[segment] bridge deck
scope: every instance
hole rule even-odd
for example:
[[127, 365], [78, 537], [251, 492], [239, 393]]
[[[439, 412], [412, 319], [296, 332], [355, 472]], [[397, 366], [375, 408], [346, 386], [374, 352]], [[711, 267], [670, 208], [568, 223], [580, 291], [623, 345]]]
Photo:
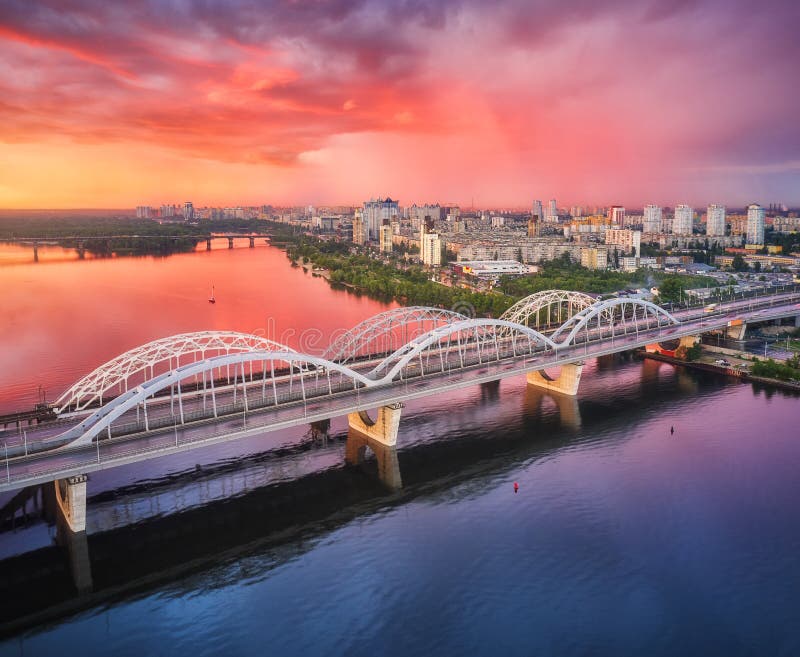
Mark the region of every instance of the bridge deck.
[[[750, 299], [720, 304], [712, 314], [696, 309], [677, 313], [682, 323], [637, 331], [627, 326], [627, 333], [603, 334], [603, 330], [588, 333], [584, 341], [554, 349], [543, 349], [533, 354], [480, 362], [474, 358], [462, 368], [443, 363], [441, 372], [423, 374], [410, 372], [404, 379], [376, 387], [351, 390], [335, 390], [330, 394], [249, 410], [239, 409], [236, 413], [217, 418], [201, 418], [183, 425], [171, 425], [151, 431], [134, 431], [87, 445], [5, 458], [5, 473], [0, 472], [0, 492], [79, 474], [84, 474], [199, 448], [248, 436], [327, 419], [360, 410], [413, 399], [565, 364], [644, 346], [648, 344], [725, 328], [731, 320], [764, 321], [800, 314], [800, 294], [792, 293], [760, 299]], [[29, 433], [29, 440], [33, 443], [65, 428], [61, 423], [56, 429], [46, 424]]]

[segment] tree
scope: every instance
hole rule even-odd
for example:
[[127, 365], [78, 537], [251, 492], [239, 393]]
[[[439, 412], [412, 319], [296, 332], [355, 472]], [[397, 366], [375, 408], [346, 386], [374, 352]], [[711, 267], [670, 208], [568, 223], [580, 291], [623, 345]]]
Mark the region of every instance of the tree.
[[736, 254], [732, 262], [732, 266], [733, 270], [739, 272], [746, 271], [748, 268], [748, 266], [741, 254]]
[[758, 262], [755, 262], [753, 268], [756, 273], [760, 272], [762, 267], [760, 261], [756, 261]]
[[517, 261], [520, 263], [524, 263], [522, 249], [521, 247], [517, 249]]
[[659, 286], [659, 295], [663, 301], [679, 301], [681, 298], [685, 288], [679, 276], [668, 276], [663, 280]]

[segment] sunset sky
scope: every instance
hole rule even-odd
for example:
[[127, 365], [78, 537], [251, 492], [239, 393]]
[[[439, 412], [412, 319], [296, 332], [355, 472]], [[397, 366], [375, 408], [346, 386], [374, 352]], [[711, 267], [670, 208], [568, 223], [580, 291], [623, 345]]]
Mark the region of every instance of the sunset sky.
[[527, 206], [533, 198], [558, 198], [559, 204], [726, 203], [800, 203], [800, 3], [795, 0], [517, 0], [494, 2], [466, 0], [380, 2], [367, 0], [204, 0], [1, 0], [0, 5], [0, 208], [124, 207], [191, 200], [197, 205], [359, 203], [370, 196], [390, 195], [404, 203], [434, 201], [491, 206]]

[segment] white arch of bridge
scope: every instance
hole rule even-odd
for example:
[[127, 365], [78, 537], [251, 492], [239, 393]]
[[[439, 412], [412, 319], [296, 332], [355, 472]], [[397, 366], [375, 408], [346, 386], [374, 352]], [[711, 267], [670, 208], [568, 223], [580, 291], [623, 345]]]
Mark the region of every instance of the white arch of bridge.
[[159, 369], [173, 369], [181, 364], [181, 359], [190, 358], [192, 362], [206, 358], [206, 355], [236, 352], [273, 351], [295, 351], [286, 346], [253, 334], [225, 331], [203, 331], [175, 335], [155, 340], [130, 350], [101, 365], [75, 383], [58, 398], [54, 404], [56, 412], [84, 410], [96, 403], [102, 404], [105, 396], [116, 388], [120, 394], [139, 383], [138, 378], [152, 379]]
[[[499, 318], [511, 322], [537, 328], [543, 324], [550, 325], [556, 322], [560, 323], [579, 312], [596, 303], [597, 299], [582, 292], [562, 290], [545, 290], [530, 295], [518, 301], [504, 312]], [[544, 322], [540, 322], [544, 310]]]
[[[634, 330], [638, 329], [637, 320], [646, 319], [648, 314], [656, 318], [657, 323], [660, 327], [662, 318], [666, 320], [666, 324], [681, 324], [678, 320], [666, 310], [651, 302], [639, 299], [625, 298], [616, 298], [598, 302], [571, 317], [551, 334], [552, 341], [557, 341], [562, 338], [558, 346], [566, 346], [573, 342], [582, 329], [589, 330], [589, 325], [593, 320], [597, 320], [597, 329], [610, 328], [613, 332], [615, 324], [623, 326], [623, 331], [627, 333], [627, 320], [630, 319], [634, 325]], [[641, 318], [636, 314], [641, 310]]]
[[[305, 378], [310, 374], [327, 377], [330, 386], [330, 375], [334, 372], [351, 381], [355, 390], [358, 386], [371, 387], [380, 384], [342, 365], [321, 358], [292, 351], [240, 352], [223, 356], [218, 356], [191, 363], [161, 374], [116, 397], [88, 416], [80, 423], [54, 438], [52, 442], [65, 442], [64, 447], [75, 447], [89, 444], [104, 431], [109, 431], [113, 422], [143, 403], [145, 412], [145, 430], [147, 430], [147, 400], [161, 392], [178, 386], [179, 415], [183, 424], [183, 410], [180, 386], [182, 380], [228, 366], [240, 367], [243, 383], [245, 378], [244, 365], [249, 363], [262, 364], [263, 378], [257, 381], [251, 380], [251, 387], [258, 383], [262, 383], [266, 395], [267, 380], [275, 391], [275, 363], [288, 363], [290, 378], [296, 367], [300, 369], [299, 386], [305, 400]], [[212, 376], [209, 390], [213, 400], [214, 416], [216, 416], [216, 401]], [[243, 405], [247, 409], [247, 396], [243, 395]], [[271, 376], [266, 377], [268, 363]], [[277, 404], [277, 391], [274, 397]]]
[[[447, 340], [446, 350], [452, 348], [452, 338], [456, 337], [456, 348], [460, 354], [461, 347], [477, 343], [479, 358], [481, 346], [491, 342], [497, 351], [502, 343], [506, 347], [510, 341], [513, 353], [517, 350], [516, 340], [517, 336], [544, 348], [556, 349], [557, 345], [548, 337], [528, 327], [499, 319], [475, 318], [449, 324], [432, 330], [427, 333], [412, 340], [398, 349], [370, 371], [369, 375], [372, 379], [389, 382], [416, 358], [429, 348], [436, 345], [440, 352], [440, 357], [444, 357], [441, 351], [443, 341]], [[382, 371], [387, 373], [378, 379]], [[464, 335], [464, 345], [460, 342]]]
[[[304, 402], [306, 398], [304, 378], [310, 374], [326, 378], [331, 393], [331, 373], [338, 373], [341, 383], [347, 379], [356, 390], [359, 386], [370, 388], [389, 384], [399, 375], [402, 380], [405, 368], [416, 368], [415, 359], [419, 362], [419, 374], [425, 375], [422, 358], [438, 357], [441, 362], [441, 371], [445, 371], [445, 360], [456, 348], [461, 368], [484, 361], [569, 346], [582, 329], [590, 330], [590, 322], [597, 320], [599, 329], [612, 328], [629, 320], [636, 324], [649, 316], [656, 318], [658, 327], [664, 319], [669, 324], [681, 324], [678, 320], [661, 307], [646, 301], [624, 298], [598, 302], [573, 315], [549, 337], [524, 325], [501, 319], [478, 318], [447, 322], [452, 317], [447, 310], [441, 315], [433, 315], [446, 323], [410, 340], [384, 359], [365, 376], [344, 364], [298, 352], [254, 335], [210, 332], [175, 336], [144, 345], [113, 360], [108, 370], [122, 376], [138, 365], [138, 372], [144, 371], [153, 359], [206, 350], [217, 344], [239, 351], [177, 366], [124, 392], [88, 416], [83, 422], [58, 436], [55, 440], [75, 445], [87, 445], [104, 430], [110, 430], [111, 424], [127, 412], [144, 403], [146, 424], [146, 400], [177, 384], [181, 423], [184, 418], [180, 382], [192, 377], [203, 376], [202, 394], [206, 394], [205, 375], [209, 372], [212, 397], [214, 393], [214, 369], [234, 366], [233, 396], [235, 401], [237, 381], [236, 367], [241, 368], [242, 388], [246, 390], [244, 364], [251, 364], [250, 385], [254, 385], [252, 364], [261, 363], [262, 386], [266, 389], [268, 363], [275, 404], [279, 403], [276, 388], [275, 363], [288, 363], [288, 379], [290, 387], [297, 367]], [[475, 347], [472, 361], [465, 362], [463, 356], [469, 346]], [[106, 390], [106, 379], [100, 378], [96, 388]], [[267, 349], [256, 349], [255, 344], [263, 344]], [[225, 336], [234, 336], [233, 342], [226, 341]], [[118, 363], [126, 363], [129, 369], [123, 369]], [[247, 392], [243, 404], [247, 408]], [[381, 319], [373, 326], [382, 326]], [[214, 413], [216, 417], [216, 402], [214, 398]]]
[[454, 311], [421, 306], [411, 306], [391, 309], [370, 317], [336, 338], [323, 354], [323, 358], [337, 363], [347, 363], [361, 356], [384, 354], [393, 352], [399, 344], [404, 344], [414, 337], [410, 333], [416, 330], [418, 334], [425, 333], [435, 327], [465, 320], [467, 317]]

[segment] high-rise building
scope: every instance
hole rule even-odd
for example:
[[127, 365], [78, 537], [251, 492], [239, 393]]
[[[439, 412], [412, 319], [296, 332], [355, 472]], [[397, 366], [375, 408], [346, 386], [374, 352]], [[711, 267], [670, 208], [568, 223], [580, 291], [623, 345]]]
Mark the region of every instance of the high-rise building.
[[384, 219], [384, 224], [380, 227], [379, 244], [379, 250], [383, 253], [391, 253], [393, 249], [393, 243], [392, 239], [393, 231], [391, 223], [388, 219]]
[[548, 206], [547, 217], [547, 221], [553, 222], [558, 220], [558, 212], [557, 208], [556, 199], [550, 199]]
[[607, 216], [612, 225], [622, 227], [625, 222], [625, 208], [621, 206], [611, 206], [608, 211]]
[[532, 215], [540, 221], [545, 219], [543, 211], [542, 200], [534, 200], [532, 207]]
[[726, 210], [725, 206], [711, 204], [707, 207], [706, 227], [706, 236], [725, 236], [726, 220]]
[[432, 233], [426, 232], [422, 234], [422, 260], [424, 264], [432, 266], [437, 266], [441, 265], [441, 259], [442, 241], [437, 233]]
[[399, 216], [399, 206], [397, 202], [388, 197], [385, 199], [381, 199], [366, 201], [363, 205], [363, 216], [365, 224], [366, 236], [368, 240], [379, 240], [379, 231], [384, 219], [388, 219], [390, 222]]
[[142, 218], [149, 219], [151, 216], [151, 206], [136, 206], [136, 218]]
[[608, 252], [606, 248], [600, 247], [585, 247], [580, 250], [580, 255], [581, 265], [590, 269], [603, 270], [607, 268], [608, 258]]
[[183, 216], [185, 221], [192, 221], [194, 218], [194, 210], [193, 205], [191, 201], [184, 202], [183, 212]]
[[672, 228], [672, 233], [676, 235], [691, 235], [693, 231], [693, 221], [694, 213], [692, 208], [683, 204], [681, 204], [675, 207]]
[[643, 233], [658, 233], [662, 232], [662, 210], [660, 206], [652, 205], [648, 205], [644, 207], [643, 222]]
[[541, 218], [540, 218], [534, 214], [534, 215], [529, 218], [528, 223], [528, 228], [527, 233], [528, 237], [540, 237], [540, 232]]
[[175, 214], [175, 206], [171, 205], [162, 205], [160, 208], [160, 215], [162, 218], [169, 217], [173, 217]]
[[354, 214], [353, 223], [353, 244], [362, 245], [366, 242], [366, 230], [362, 212], [360, 209], [356, 209]]
[[752, 204], [748, 206], [747, 219], [747, 223], [746, 244], [759, 245], [764, 245], [764, 239], [765, 212], [764, 208], [757, 204]]
[[430, 216], [437, 220], [444, 218], [444, 209], [438, 204], [427, 204], [419, 206], [414, 204], [406, 209], [407, 215], [414, 229], [418, 229], [426, 216]]

